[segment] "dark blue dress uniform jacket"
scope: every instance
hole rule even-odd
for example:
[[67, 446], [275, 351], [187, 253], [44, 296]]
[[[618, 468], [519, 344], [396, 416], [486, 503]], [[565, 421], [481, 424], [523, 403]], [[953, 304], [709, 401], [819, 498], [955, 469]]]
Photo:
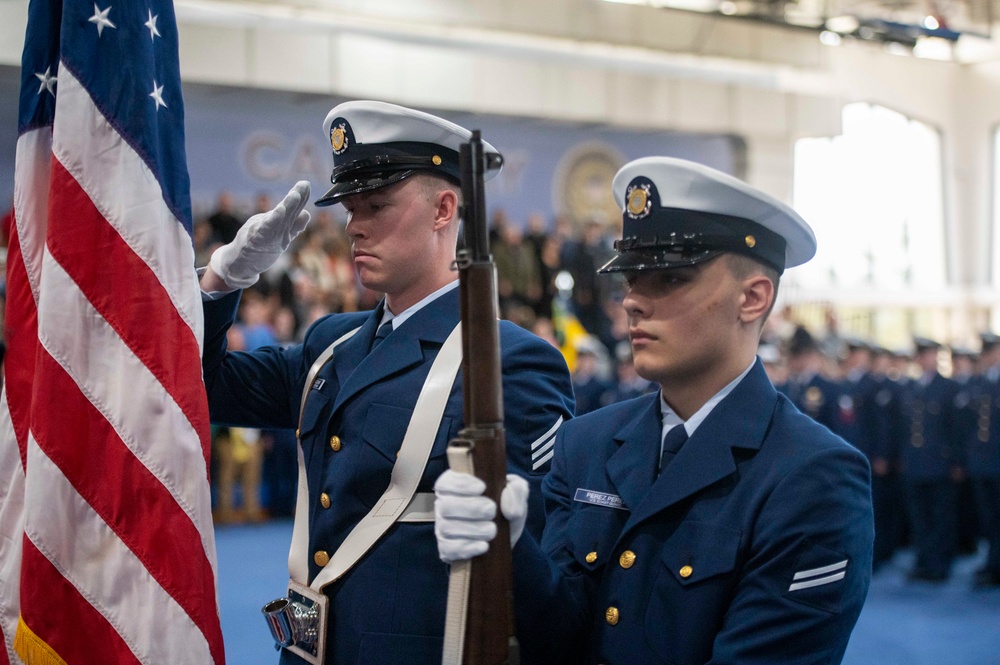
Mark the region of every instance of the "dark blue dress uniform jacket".
[[772, 388], [759, 361], [741, 383], [718, 404], [655, 481], [654, 471], [661, 439], [661, 419], [657, 393], [611, 406], [565, 424], [558, 435], [552, 469], [543, 484], [548, 518], [541, 546], [527, 534], [514, 547], [515, 597], [524, 662], [624, 665], [691, 664], [838, 664], [864, 601], [871, 577], [873, 530], [869, 466], [861, 453], [800, 412]]
[[885, 433], [888, 429], [888, 415], [886, 410], [879, 405], [880, 392], [885, 389], [872, 373], [866, 372], [855, 381], [847, 379], [841, 382], [842, 395], [839, 399], [840, 405], [840, 427], [837, 433], [865, 454], [869, 461], [881, 457], [887, 457], [882, 442], [886, 438]]
[[[249, 353], [225, 353], [225, 332], [235, 316], [238, 294], [206, 304], [205, 377], [213, 422], [255, 427], [300, 428], [309, 488], [309, 581], [321, 570], [312, 557], [319, 550], [332, 555], [351, 530], [374, 505], [389, 484], [391, 471], [418, 395], [438, 351], [458, 321], [459, 293], [455, 288], [417, 312], [368, 354], [382, 312], [330, 315], [311, 326], [302, 345], [286, 349], [268, 347]], [[326, 663], [389, 663], [440, 664], [448, 570], [438, 557], [432, 523], [398, 523], [342, 578], [324, 589], [331, 602]], [[543, 516], [539, 484], [548, 467], [549, 433], [560, 420], [570, 418], [574, 408], [570, 378], [563, 356], [553, 347], [508, 322], [500, 322], [506, 438], [510, 470], [528, 478], [538, 499], [531, 506], [528, 529], [540, 534]], [[461, 380], [458, 376], [417, 492], [432, 492], [435, 479], [447, 468], [446, 446], [463, 425]], [[312, 363], [334, 340], [360, 325], [359, 333], [338, 347], [333, 358], [314, 382], [301, 423], [297, 423], [304, 380]], [[285, 651], [281, 663], [303, 662]], [[321, 492], [329, 496], [329, 509], [320, 505]]]
[[969, 427], [958, 406], [960, 387], [956, 382], [937, 373], [924, 386], [918, 381], [909, 381], [903, 396], [905, 412], [908, 418], [909, 430], [900, 451], [901, 474], [910, 481], [944, 480], [948, 478], [952, 468], [963, 464], [965, 438], [969, 432]]
[[[966, 439], [965, 461], [968, 474], [973, 478], [1000, 478], [1000, 382], [990, 380], [984, 377], [977, 377], [970, 388], [970, 408], [975, 418], [975, 423]], [[1000, 505], [995, 508], [1000, 511]]]
[[783, 392], [798, 409], [838, 435], [844, 436], [845, 420], [843, 412], [845, 395], [841, 387], [835, 382], [819, 374], [813, 374], [805, 384], [800, 384], [795, 381], [788, 381], [783, 386]]

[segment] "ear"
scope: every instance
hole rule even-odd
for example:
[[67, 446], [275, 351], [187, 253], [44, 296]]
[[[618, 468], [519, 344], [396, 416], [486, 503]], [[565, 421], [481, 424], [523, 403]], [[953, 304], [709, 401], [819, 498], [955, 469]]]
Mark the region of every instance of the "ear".
[[434, 222], [434, 230], [437, 231], [447, 227], [458, 215], [458, 198], [456, 193], [451, 189], [441, 189], [436, 195], [434, 201], [436, 205], [436, 210]]
[[774, 284], [764, 274], [754, 274], [743, 280], [741, 302], [739, 316], [741, 322], [747, 324], [761, 321], [770, 310], [775, 295]]

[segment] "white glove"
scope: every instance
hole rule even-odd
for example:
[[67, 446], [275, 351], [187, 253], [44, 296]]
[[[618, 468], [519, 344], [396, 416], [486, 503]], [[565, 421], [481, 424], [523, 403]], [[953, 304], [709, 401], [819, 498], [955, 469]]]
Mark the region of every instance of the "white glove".
[[[493, 520], [496, 514], [496, 504], [489, 498], [482, 496], [486, 488], [485, 483], [473, 475], [447, 470], [435, 482], [435, 529], [440, 557], [446, 564], [458, 560], [465, 560], [486, 553], [490, 542], [496, 535], [497, 529]], [[523, 531], [527, 515], [529, 488], [527, 481], [515, 474], [508, 474], [506, 486], [501, 494], [501, 511], [510, 524], [511, 547], [514, 546]]]
[[310, 220], [310, 213], [304, 209], [310, 197], [310, 184], [306, 181], [299, 181], [276, 207], [270, 211], [254, 215], [240, 228], [234, 240], [216, 250], [211, 256], [210, 266], [215, 274], [233, 289], [247, 288], [257, 282], [259, 275], [273, 265], [295, 237], [303, 230]]

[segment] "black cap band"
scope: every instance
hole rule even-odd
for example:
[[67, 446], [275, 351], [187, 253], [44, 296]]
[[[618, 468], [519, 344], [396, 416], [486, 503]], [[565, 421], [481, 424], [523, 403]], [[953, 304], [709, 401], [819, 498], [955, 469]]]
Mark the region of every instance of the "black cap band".
[[376, 144], [362, 144], [356, 143], [342, 155], [334, 154], [334, 167], [330, 182], [335, 183], [344, 175], [352, 175], [356, 171], [376, 173], [399, 170], [422, 169], [434, 170], [457, 181], [460, 177], [458, 152], [437, 144], [417, 142], [393, 142]]
[[[621, 261], [613, 261], [603, 268], [602, 272], [638, 269], [666, 268], [678, 265], [689, 265], [709, 259], [724, 251], [742, 254], [760, 261], [782, 273], [784, 268], [786, 244], [782, 237], [757, 223], [745, 218], [706, 212], [675, 208], [654, 208], [644, 217], [635, 220], [625, 215], [622, 239], [615, 242], [615, 248], [620, 254]], [[644, 255], [641, 268], [628, 259], [628, 253], [638, 252]]]

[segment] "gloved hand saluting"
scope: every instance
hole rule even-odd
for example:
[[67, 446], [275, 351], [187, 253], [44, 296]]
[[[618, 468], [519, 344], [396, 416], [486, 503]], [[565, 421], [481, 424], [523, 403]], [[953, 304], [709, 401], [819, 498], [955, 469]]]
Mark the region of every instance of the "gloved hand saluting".
[[310, 213], [304, 209], [310, 197], [310, 184], [306, 181], [299, 181], [276, 207], [269, 211], [252, 216], [239, 230], [234, 240], [218, 249], [212, 254], [209, 264], [213, 272], [231, 288], [236, 289], [246, 288], [257, 282], [259, 275], [273, 265], [295, 237], [303, 230], [310, 220]]
[[[486, 553], [491, 540], [496, 536], [497, 530], [493, 520], [496, 514], [496, 503], [482, 495], [486, 488], [484, 482], [473, 475], [447, 470], [435, 482], [435, 531], [441, 560], [447, 563], [471, 558]], [[524, 528], [527, 515], [529, 488], [526, 480], [514, 474], [508, 474], [506, 486], [501, 494], [501, 512], [510, 524], [511, 548], [515, 545]]]

